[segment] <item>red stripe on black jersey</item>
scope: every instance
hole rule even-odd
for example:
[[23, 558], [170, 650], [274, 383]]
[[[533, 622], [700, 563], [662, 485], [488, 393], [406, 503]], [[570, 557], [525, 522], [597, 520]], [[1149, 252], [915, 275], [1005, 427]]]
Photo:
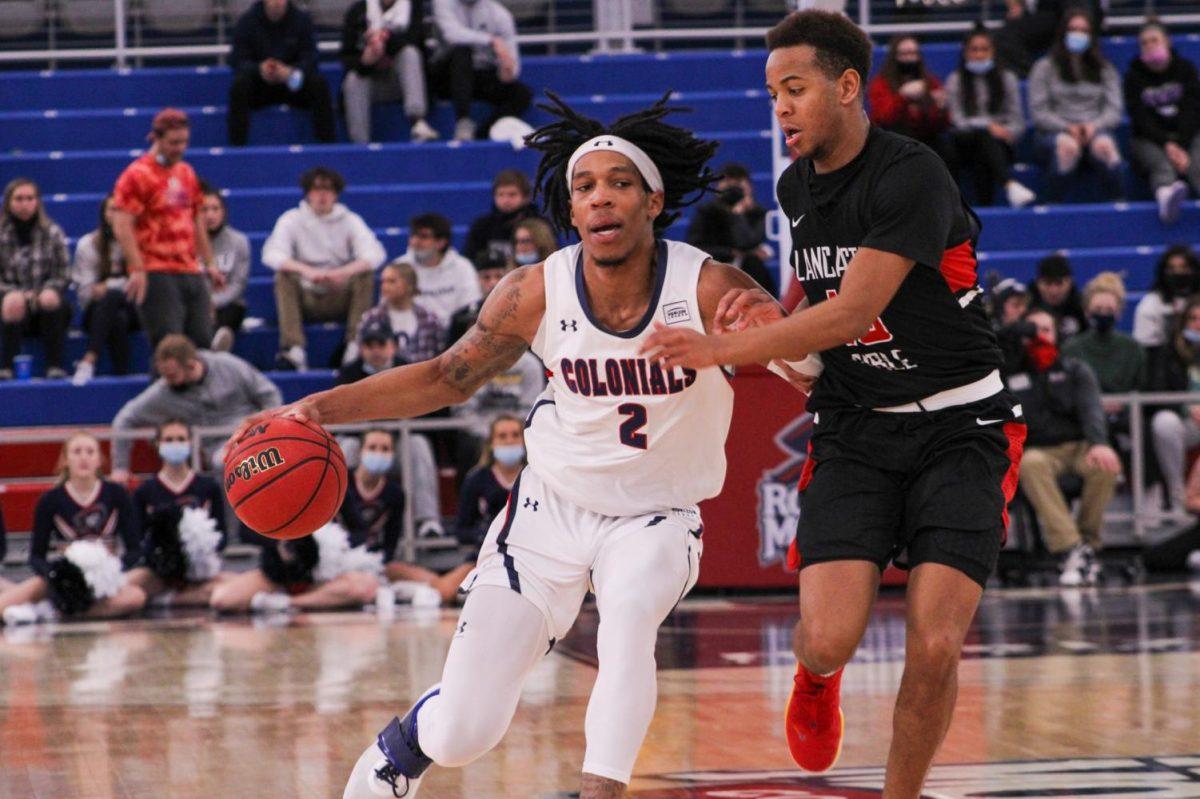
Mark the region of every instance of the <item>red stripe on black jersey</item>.
[[945, 250], [939, 269], [952, 292], [973, 288], [977, 283], [977, 262], [972, 241], [968, 240], [955, 247]]
[[1008, 422], [1002, 428], [1009, 442], [1006, 453], [1009, 460], [1009, 467], [1002, 481], [1001, 485], [1004, 498], [1004, 507], [1002, 513], [1002, 521], [1003, 525], [1002, 542], [1006, 541], [1009, 522], [1009, 515], [1008, 508], [1014, 497], [1018, 482], [1020, 462], [1022, 458], [1026, 435], [1026, 426], [1018, 422]]

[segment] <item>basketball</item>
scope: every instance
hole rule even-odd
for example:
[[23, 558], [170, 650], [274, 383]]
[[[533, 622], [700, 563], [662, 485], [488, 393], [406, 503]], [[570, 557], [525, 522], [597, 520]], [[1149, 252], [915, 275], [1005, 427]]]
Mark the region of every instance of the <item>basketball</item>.
[[284, 540], [299, 538], [310, 534], [331, 520], [342, 504], [347, 488], [347, 472], [344, 456], [337, 442], [317, 423], [278, 416], [255, 426], [238, 442], [225, 461], [224, 484], [227, 497], [238, 518], [252, 530], [267, 537]]

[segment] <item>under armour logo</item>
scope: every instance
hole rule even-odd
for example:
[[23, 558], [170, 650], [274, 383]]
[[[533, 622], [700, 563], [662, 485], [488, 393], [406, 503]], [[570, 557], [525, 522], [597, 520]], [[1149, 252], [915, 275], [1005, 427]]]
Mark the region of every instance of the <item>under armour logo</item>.
[[526, 498], [524, 502], [523, 507], [528, 508], [532, 508], [533, 511], [537, 513], [539, 502], [537, 501], [529, 499], [531, 498]]
[[573, 332], [577, 332], [577, 320], [571, 320], [569, 321], [564, 319], [559, 321], [560, 323], [562, 332], [566, 332], [569, 328]]
[[602, 139], [594, 142], [592, 147], [601, 147], [599, 146], [614, 147], [614, 142], [610, 139]]
[[465, 627], [467, 626], [467, 622], [464, 620], [457, 625], [456, 635], [462, 635], [465, 631]]

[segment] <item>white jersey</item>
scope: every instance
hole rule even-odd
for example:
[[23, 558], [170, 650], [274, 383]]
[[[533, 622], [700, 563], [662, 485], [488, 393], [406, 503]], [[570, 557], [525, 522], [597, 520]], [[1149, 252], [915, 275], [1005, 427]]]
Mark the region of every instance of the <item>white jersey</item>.
[[530, 468], [554, 491], [585, 509], [608, 516], [631, 516], [669, 508], [688, 508], [720, 492], [726, 472], [724, 446], [732, 414], [733, 390], [719, 368], [696, 370], [677, 367], [668, 372], [638, 352], [656, 320], [704, 332], [697, 295], [700, 268], [710, 256], [688, 244], [660, 240], [654, 293], [646, 314], [635, 328], [618, 334], [601, 327], [590, 312], [584, 281], [581, 246], [577, 244], [557, 251], [544, 264], [546, 311], [531, 348], [547, 367], [549, 384], [532, 408], [525, 433]]

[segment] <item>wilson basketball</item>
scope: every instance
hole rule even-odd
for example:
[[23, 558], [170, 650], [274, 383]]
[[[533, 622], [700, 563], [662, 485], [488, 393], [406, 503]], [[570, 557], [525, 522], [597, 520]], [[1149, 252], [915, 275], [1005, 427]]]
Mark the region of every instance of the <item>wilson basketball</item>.
[[225, 461], [224, 484], [228, 499], [238, 518], [251, 529], [265, 536], [277, 539], [294, 539], [309, 535], [331, 520], [340, 507], [347, 489], [347, 471], [343, 454], [337, 442], [319, 425], [312, 422], [279, 417], [253, 427], [236, 445]]

